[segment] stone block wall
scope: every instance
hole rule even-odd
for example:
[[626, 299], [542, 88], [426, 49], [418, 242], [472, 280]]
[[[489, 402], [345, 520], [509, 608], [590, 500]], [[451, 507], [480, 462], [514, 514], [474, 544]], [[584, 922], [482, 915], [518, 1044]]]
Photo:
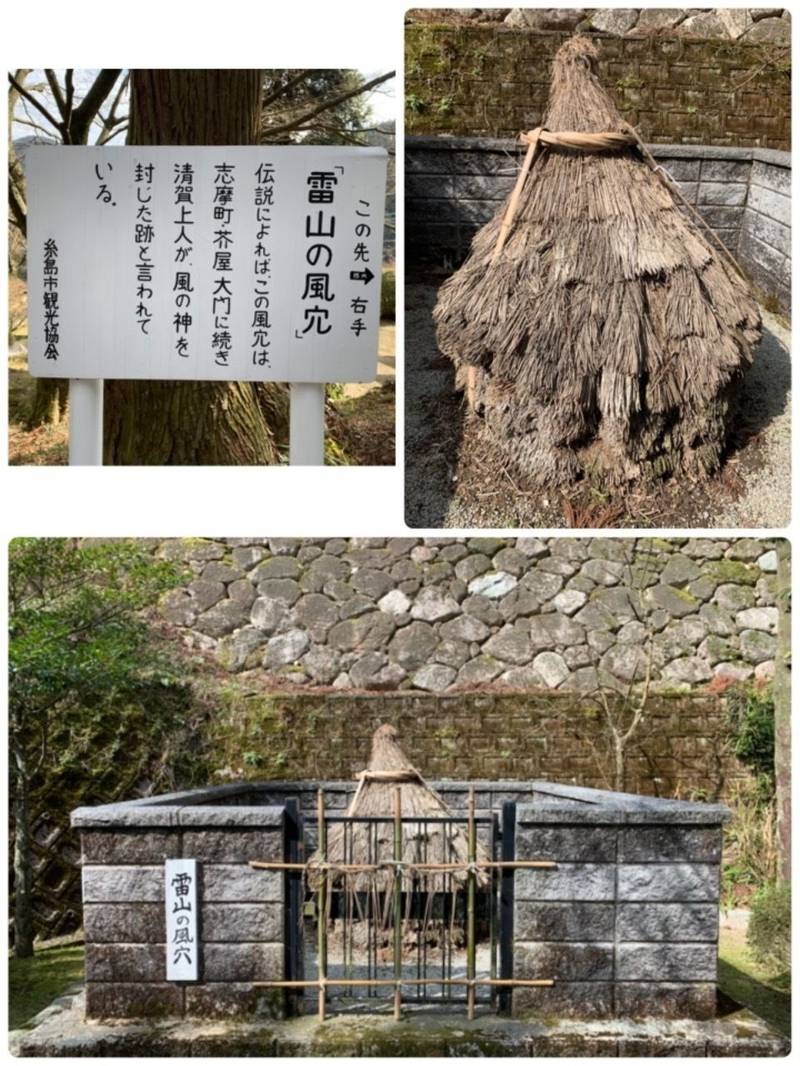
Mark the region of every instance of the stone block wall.
[[532, 804], [517, 808], [516, 859], [549, 859], [558, 863], [555, 869], [518, 870], [515, 876], [514, 937], [514, 975], [521, 978], [555, 978], [551, 988], [519, 988], [514, 991], [515, 1014], [593, 1018], [711, 1018], [715, 1014], [722, 826], [728, 815], [725, 808], [603, 793], [588, 789], [551, 788], [551, 796], [541, 795], [542, 785]]
[[776, 648], [777, 609], [774, 596], [775, 552], [770, 542], [749, 539], [463, 538], [270, 538], [169, 541], [153, 546], [161, 555], [186, 562], [195, 574], [188, 586], [168, 594], [161, 607], [164, 618], [184, 630], [188, 642], [214, 653], [228, 671], [264, 671], [288, 685], [324, 685], [339, 690], [467, 691], [476, 687], [587, 691], [603, 687], [622, 689], [643, 678], [650, 647], [654, 690], [687, 690], [693, 685], [770, 676]]
[[[593, 32], [589, 34], [600, 49], [599, 78], [628, 122], [637, 127], [644, 142], [718, 145], [789, 150], [791, 125], [789, 48], [773, 41], [703, 39], [689, 34], [647, 33], [622, 38]], [[573, 31], [548, 32], [492, 26], [427, 24], [406, 26], [406, 133], [417, 135], [437, 134], [505, 138], [539, 125], [546, 107], [553, 55]]]
[[[174, 1016], [221, 1017], [246, 1014], [276, 1016], [282, 1012], [282, 993], [252, 987], [252, 981], [282, 979], [284, 972], [283, 876], [279, 872], [251, 869], [250, 859], [280, 859], [283, 854], [283, 809], [274, 807], [230, 810], [197, 806], [203, 793], [193, 793], [191, 806], [161, 806], [152, 800], [80, 809], [73, 813], [72, 826], [80, 831], [84, 930], [86, 945], [86, 1013], [89, 1018]], [[202, 945], [199, 981], [192, 983], [166, 981], [164, 861], [173, 858], [200, 858], [198, 903]]]
[[[650, 144], [651, 151], [684, 196], [738, 260], [747, 274], [764, 292], [775, 297], [782, 308], [788, 309], [791, 303], [790, 202], [791, 166], [789, 153], [770, 150], [672, 144]], [[467, 257], [472, 239], [479, 228], [492, 217], [512, 190], [522, 156], [515, 142], [479, 138], [412, 137], [406, 138], [406, 253], [409, 269], [453, 269]]]

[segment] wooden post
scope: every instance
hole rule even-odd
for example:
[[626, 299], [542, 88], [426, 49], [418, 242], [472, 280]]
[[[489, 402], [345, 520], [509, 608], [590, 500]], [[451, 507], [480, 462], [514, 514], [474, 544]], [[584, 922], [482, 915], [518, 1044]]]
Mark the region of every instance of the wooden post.
[[[474, 866], [469, 866], [467, 884], [467, 978], [470, 983], [467, 987], [467, 999], [468, 1019], [473, 1020], [475, 1016], [475, 1001], [476, 995], [474, 982], [476, 974], [476, 946], [475, 925], [476, 875]], [[474, 784], [469, 788], [468, 811], [468, 860], [470, 864], [475, 864], [477, 851], [475, 813], [475, 795]]]
[[[317, 893], [318, 973], [319, 984], [318, 995], [318, 1021], [324, 1021], [326, 1014], [327, 945], [327, 903], [328, 871], [323, 869]], [[319, 788], [317, 798], [318, 845], [323, 864], [327, 859], [327, 835], [325, 818], [324, 795], [323, 790]]]
[[[394, 975], [395, 979], [394, 1010], [394, 1019], [398, 1022], [401, 1018], [401, 990], [400, 983], [402, 976], [402, 869], [400, 865], [395, 865], [394, 898]], [[401, 787], [395, 788], [394, 799], [394, 841], [393, 856], [396, 864], [401, 863], [403, 852], [402, 800]]]

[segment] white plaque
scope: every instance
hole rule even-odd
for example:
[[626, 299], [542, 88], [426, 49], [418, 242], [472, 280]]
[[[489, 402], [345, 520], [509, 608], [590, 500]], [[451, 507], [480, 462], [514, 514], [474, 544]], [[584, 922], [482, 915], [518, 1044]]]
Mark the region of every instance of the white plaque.
[[29, 371], [35, 376], [81, 378], [354, 382], [374, 380], [377, 364], [384, 206], [387, 155], [385, 149], [319, 146], [205, 147], [123, 147], [31, 146], [25, 156], [28, 204]]
[[166, 975], [168, 981], [194, 981], [198, 979], [198, 963], [199, 953], [197, 895], [197, 860], [191, 859], [165, 860], [166, 938]]

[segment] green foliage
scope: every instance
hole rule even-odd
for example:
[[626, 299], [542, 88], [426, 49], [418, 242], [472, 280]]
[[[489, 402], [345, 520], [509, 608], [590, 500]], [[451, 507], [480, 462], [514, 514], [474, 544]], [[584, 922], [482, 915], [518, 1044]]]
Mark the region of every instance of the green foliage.
[[395, 319], [396, 303], [396, 275], [394, 269], [387, 269], [382, 272], [381, 283], [381, 320], [387, 319], [392, 321]]
[[405, 96], [405, 105], [407, 110], [417, 115], [427, 109], [428, 105], [426, 101], [425, 101], [415, 93], [411, 92]]
[[791, 957], [791, 889], [788, 883], [774, 882], [764, 886], [757, 894], [753, 900], [747, 935], [748, 945], [756, 961], [762, 965], [772, 967], [779, 972], [787, 971], [790, 967]]
[[775, 782], [774, 771], [775, 740], [774, 717], [774, 704], [771, 686], [761, 689], [750, 686], [730, 688], [726, 695], [727, 721], [733, 753], [755, 773], [761, 793], [766, 800], [774, 795]]
[[[153, 639], [151, 630], [141, 611], [154, 603], [160, 594], [180, 582], [173, 565], [154, 559], [150, 553], [132, 542], [81, 543], [64, 538], [25, 538], [12, 541], [9, 552], [9, 687], [12, 742], [41, 744], [48, 719], [56, 708], [61, 722], [82, 706], [160, 678], [169, 684], [170, 667]], [[78, 742], [81, 735], [80, 714], [73, 724]]]
[[82, 945], [67, 945], [37, 951], [31, 958], [9, 960], [9, 1025], [11, 1029], [22, 1027], [36, 1014], [45, 1008], [58, 996], [64, 993], [69, 986], [81, 980], [83, 976], [85, 951]]

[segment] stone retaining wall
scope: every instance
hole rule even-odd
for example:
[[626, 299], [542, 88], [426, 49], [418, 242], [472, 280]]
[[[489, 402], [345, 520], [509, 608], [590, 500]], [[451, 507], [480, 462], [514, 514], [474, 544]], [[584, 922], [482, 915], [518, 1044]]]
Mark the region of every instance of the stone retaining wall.
[[[790, 148], [791, 109], [790, 56], [788, 45], [758, 39], [758, 23], [743, 40], [724, 40], [664, 32], [621, 37], [595, 32], [589, 34], [600, 49], [599, 78], [622, 113], [648, 143], [706, 144], [786, 150]], [[406, 26], [405, 92], [407, 134], [446, 134], [460, 136], [510, 137], [540, 124], [546, 104], [554, 54], [573, 31], [548, 32], [495, 26], [426, 24]], [[788, 39], [788, 20], [782, 22]]]
[[[199, 806], [197, 793], [185, 806], [160, 807], [158, 799], [76, 810], [71, 823], [81, 831], [83, 919], [86, 942], [86, 1012], [88, 1018], [110, 1018], [170, 1016], [223, 1017], [230, 1014], [281, 1015], [283, 994], [252, 987], [252, 981], [281, 979], [284, 972], [283, 876], [278, 872], [251, 869], [250, 859], [280, 859], [283, 854], [283, 808], [260, 806], [257, 810]], [[164, 862], [166, 858], [202, 858], [201, 881], [202, 979], [197, 983], [166, 982]]]
[[[732, 252], [752, 280], [786, 310], [791, 305], [791, 162], [789, 153], [759, 149], [650, 144], [650, 148], [658, 162], [674, 180], [679, 190]], [[443, 268], [450, 271], [465, 259], [475, 232], [490, 219], [511, 191], [522, 156], [516, 142], [462, 137], [407, 137], [406, 142], [406, 260], [410, 269]]]
[[226, 670], [267, 672], [290, 684], [328, 684], [336, 689], [458, 691], [480, 686], [595, 691], [599, 686], [619, 689], [644, 678], [651, 647], [653, 690], [686, 690], [693, 685], [770, 676], [776, 648], [775, 553], [771, 543], [760, 540], [552, 538], [489, 538], [269, 538], [168, 541], [156, 546], [159, 555], [187, 562], [195, 576], [187, 588], [168, 593], [161, 608], [164, 617], [185, 631], [188, 642], [213, 652]]
[[729, 815], [724, 807], [635, 797], [586, 789], [540, 786], [532, 804], [517, 808], [516, 858], [557, 861], [557, 868], [518, 870], [515, 876], [514, 941], [514, 973], [519, 978], [556, 978], [551, 988], [519, 988], [514, 991], [515, 1013], [578, 1018], [711, 1018], [715, 1015], [722, 825]]

